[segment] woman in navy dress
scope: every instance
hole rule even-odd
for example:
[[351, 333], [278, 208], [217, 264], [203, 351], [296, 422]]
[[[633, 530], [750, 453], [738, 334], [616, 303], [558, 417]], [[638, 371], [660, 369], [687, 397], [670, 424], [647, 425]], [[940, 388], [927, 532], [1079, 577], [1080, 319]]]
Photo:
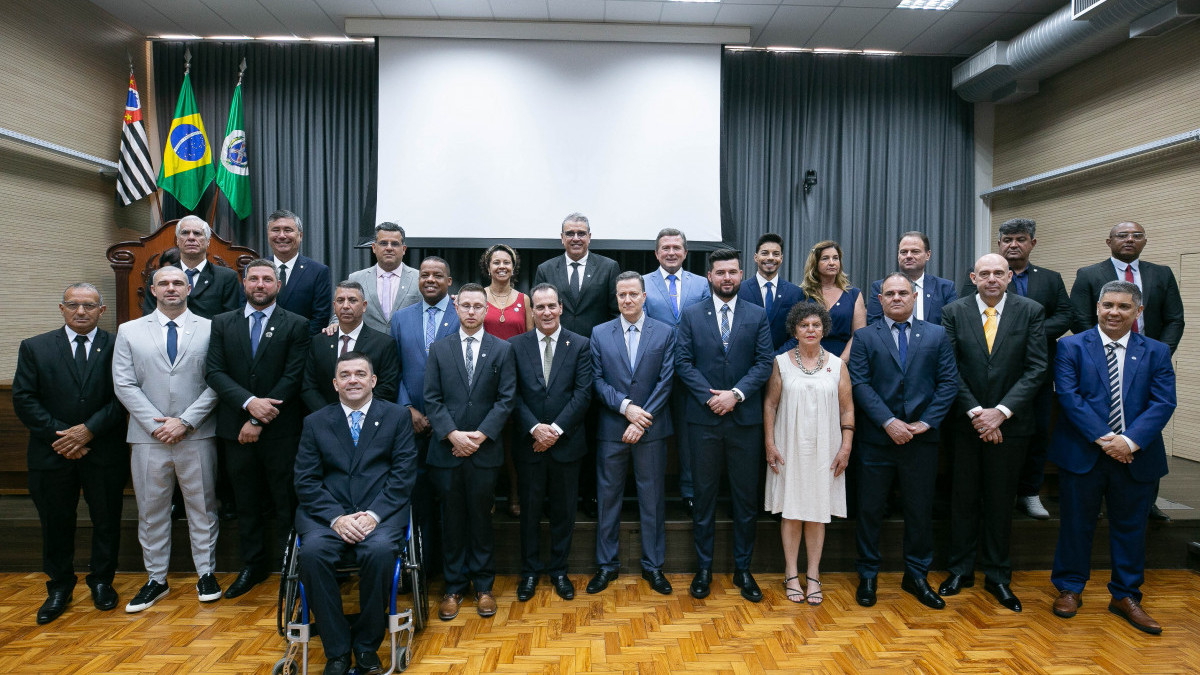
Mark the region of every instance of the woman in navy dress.
[[866, 325], [866, 313], [864, 300], [860, 289], [852, 286], [842, 270], [842, 251], [837, 241], [827, 240], [818, 243], [813, 247], [806, 262], [801, 286], [807, 300], [818, 303], [828, 310], [831, 321], [831, 328], [821, 340], [822, 348], [846, 361], [849, 357], [853, 332]]

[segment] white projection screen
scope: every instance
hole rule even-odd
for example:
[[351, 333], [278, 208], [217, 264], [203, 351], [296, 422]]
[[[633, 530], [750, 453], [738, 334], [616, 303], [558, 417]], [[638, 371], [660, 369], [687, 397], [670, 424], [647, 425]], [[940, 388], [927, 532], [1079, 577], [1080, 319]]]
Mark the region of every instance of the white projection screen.
[[392, 220], [403, 225], [414, 245], [471, 246], [500, 240], [526, 246], [561, 245], [558, 235], [563, 216], [579, 210], [590, 218], [594, 240], [633, 246], [652, 240], [661, 227], [678, 227], [693, 241], [720, 241], [720, 46], [708, 45], [382, 37], [379, 41], [379, 132], [377, 221]]

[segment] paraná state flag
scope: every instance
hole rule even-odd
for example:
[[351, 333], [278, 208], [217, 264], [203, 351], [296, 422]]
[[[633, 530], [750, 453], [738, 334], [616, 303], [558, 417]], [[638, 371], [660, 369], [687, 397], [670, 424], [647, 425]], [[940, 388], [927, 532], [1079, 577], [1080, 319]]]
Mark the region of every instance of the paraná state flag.
[[189, 75], [185, 74], [173, 120], [164, 143], [164, 158], [158, 181], [160, 187], [171, 194], [187, 209], [193, 210], [214, 177], [210, 145], [194, 99]]
[[248, 171], [248, 151], [241, 107], [242, 95], [241, 84], [236, 85], [225, 136], [220, 152], [216, 178], [217, 184], [225, 194], [238, 217], [245, 220], [250, 214], [251, 208], [250, 185]]
[[142, 119], [140, 98], [132, 71], [130, 75], [126, 104], [123, 118], [121, 143], [119, 154], [116, 190], [122, 204], [126, 206], [153, 193], [156, 188], [146, 133]]

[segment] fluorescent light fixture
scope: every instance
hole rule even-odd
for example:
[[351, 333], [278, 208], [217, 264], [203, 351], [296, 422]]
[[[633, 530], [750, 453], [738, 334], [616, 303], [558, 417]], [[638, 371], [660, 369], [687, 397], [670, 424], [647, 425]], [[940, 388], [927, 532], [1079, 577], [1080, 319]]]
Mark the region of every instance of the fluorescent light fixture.
[[864, 55], [873, 56], [889, 56], [900, 55], [899, 51], [872, 49], [865, 49], [860, 52]]
[[861, 50], [837, 48], [812, 48], [813, 53], [824, 54], [858, 54], [862, 53]]
[[285, 35], [277, 35], [275, 36], [260, 36], [255, 38], [256, 40], [269, 41], [289, 42], [304, 41], [307, 39], [292, 35], [291, 36]]
[[205, 40], [220, 41], [238, 41], [253, 40], [253, 37], [244, 35], [215, 35], [213, 36], [208, 36], [204, 38]]
[[345, 36], [321, 36], [310, 38], [313, 42], [339, 43], [348, 42], [355, 42], [360, 41], [356, 38], [352, 38]]
[[201, 38], [197, 35], [183, 34], [161, 34], [156, 39], [177, 41], [182, 40], [197, 40]]
[[957, 4], [958, 0], [901, 0], [896, 8], [911, 9], [936, 10], [941, 11], [948, 10]]
[[765, 50], [773, 52], [812, 52], [813, 50], [809, 48], [784, 46], [768, 46]]

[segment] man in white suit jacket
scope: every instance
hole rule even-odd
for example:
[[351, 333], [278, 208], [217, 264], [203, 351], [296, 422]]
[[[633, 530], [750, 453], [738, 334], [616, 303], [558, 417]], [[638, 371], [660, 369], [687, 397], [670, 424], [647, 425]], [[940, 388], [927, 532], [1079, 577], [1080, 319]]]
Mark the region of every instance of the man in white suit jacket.
[[214, 410], [218, 395], [205, 383], [205, 364], [210, 334], [210, 321], [187, 310], [188, 283], [182, 269], [166, 266], [154, 274], [151, 291], [157, 300], [156, 311], [119, 326], [114, 348], [113, 373], [115, 394], [131, 415], [126, 438], [131, 447], [131, 472], [139, 513], [138, 535], [149, 580], [126, 607], [127, 612], [139, 612], [151, 606], [168, 592], [167, 576], [170, 553], [170, 505], [176, 480], [181, 490], [188, 520], [193, 561], [198, 574], [197, 593], [202, 602], [214, 601], [222, 595], [214, 574], [218, 523], [215, 492], [216, 443]]
[[[386, 334], [390, 331], [390, 320], [393, 313], [403, 308], [416, 303], [421, 299], [418, 283], [418, 271], [404, 264], [403, 260], [406, 250], [405, 233], [402, 227], [393, 222], [384, 222], [376, 226], [374, 242], [372, 248], [378, 262], [375, 266], [354, 272], [349, 275], [349, 280], [357, 282], [363, 286], [367, 308], [363, 319], [368, 327]], [[390, 294], [390, 306], [386, 306], [388, 299], [384, 294]]]

